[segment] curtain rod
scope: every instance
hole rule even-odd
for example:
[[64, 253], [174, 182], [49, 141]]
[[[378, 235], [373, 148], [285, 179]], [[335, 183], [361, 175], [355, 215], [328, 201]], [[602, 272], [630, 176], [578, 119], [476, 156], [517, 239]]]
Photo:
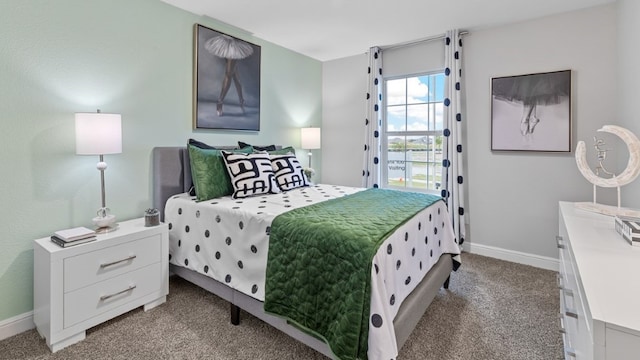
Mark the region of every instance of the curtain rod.
[[[409, 46], [425, 42], [428, 42], [438, 40], [445, 38], [446, 34], [440, 34], [442, 35], [438, 35], [421, 39], [406, 42], [397, 44], [384, 46], [379, 46], [383, 50], [388, 50], [403, 47]], [[462, 36], [466, 35], [470, 32], [466, 31], [460, 31], [458, 35]]]

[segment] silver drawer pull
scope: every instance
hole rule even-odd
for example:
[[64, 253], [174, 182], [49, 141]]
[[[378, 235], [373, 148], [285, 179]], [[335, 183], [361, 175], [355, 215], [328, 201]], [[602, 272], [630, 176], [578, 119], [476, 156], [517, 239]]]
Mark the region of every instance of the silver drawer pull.
[[123, 259], [107, 263], [100, 264], [100, 268], [104, 268], [118, 264], [124, 262], [135, 259], [137, 257], [136, 255], [132, 255], [128, 257]]
[[565, 347], [564, 350], [566, 355], [575, 359], [576, 358], [576, 354], [574, 349], [569, 347]]
[[558, 288], [562, 290], [563, 289], [564, 289], [563, 283], [562, 282], [563, 278], [562, 274], [557, 274], [557, 284]]
[[559, 235], [557, 235], [556, 238], [557, 241], [559, 241], [563, 240], [563, 237]]
[[578, 319], [578, 315], [576, 311], [571, 309], [567, 309], [565, 312], [565, 315], [573, 318]]
[[104, 295], [100, 297], [100, 300], [103, 301], [108, 300], [108, 299], [113, 297], [124, 293], [132, 290], [136, 288], [136, 285], [130, 285], [128, 288], [118, 292], [108, 295]]
[[562, 334], [566, 334], [566, 330], [564, 326], [564, 316], [561, 314], [559, 314], [560, 327], [559, 332]]
[[565, 295], [572, 296], [573, 298], [574, 294], [573, 291], [569, 289], [564, 288], [563, 291]]

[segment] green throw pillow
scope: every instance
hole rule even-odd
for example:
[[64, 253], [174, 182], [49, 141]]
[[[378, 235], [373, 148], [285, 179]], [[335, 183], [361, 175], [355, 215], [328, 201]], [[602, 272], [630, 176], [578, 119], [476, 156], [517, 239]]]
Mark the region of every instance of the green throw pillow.
[[[188, 147], [190, 162], [192, 179], [194, 184], [197, 201], [203, 201], [232, 194], [234, 190], [229, 176], [220, 150], [216, 149], [203, 149], [189, 144]], [[248, 147], [237, 150], [233, 150], [234, 153], [243, 153], [248, 154], [253, 152], [253, 148]]]

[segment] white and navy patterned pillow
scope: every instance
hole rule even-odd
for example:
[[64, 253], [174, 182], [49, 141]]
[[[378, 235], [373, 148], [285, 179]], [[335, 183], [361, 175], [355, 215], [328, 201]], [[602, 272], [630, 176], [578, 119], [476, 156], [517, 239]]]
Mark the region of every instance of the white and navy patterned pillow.
[[271, 162], [274, 173], [276, 181], [281, 190], [285, 191], [304, 186], [309, 186], [309, 182], [305, 175], [301, 166], [295, 155], [290, 153], [285, 155], [271, 155]]
[[234, 198], [244, 198], [260, 194], [275, 193], [279, 193], [280, 190], [276, 182], [268, 153], [263, 153], [241, 154], [222, 151], [223, 158], [234, 189], [232, 196]]

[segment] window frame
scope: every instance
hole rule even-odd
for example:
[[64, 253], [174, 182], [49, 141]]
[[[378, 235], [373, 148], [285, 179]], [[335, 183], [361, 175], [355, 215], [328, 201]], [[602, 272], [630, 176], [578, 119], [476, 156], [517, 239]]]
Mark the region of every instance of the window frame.
[[[388, 110], [387, 97], [387, 82], [391, 80], [406, 79], [415, 77], [439, 75], [444, 75], [445, 70], [443, 68], [435, 70], [422, 72], [411, 74], [404, 74], [387, 77], [383, 77], [383, 90], [382, 107], [383, 111], [381, 129], [381, 156], [382, 164], [381, 179], [382, 187], [385, 188], [407, 191], [412, 191], [440, 195], [443, 184], [443, 179], [440, 180], [440, 187], [433, 189], [428, 189], [404, 186], [402, 187], [389, 184], [388, 173], [389, 173], [388, 154], [388, 149], [389, 145], [388, 140], [390, 136], [408, 137], [415, 136], [420, 137], [424, 136], [436, 138], [437, 136], [441, 136], [444, 143], [444, 113], [443, 118], [442, 129], [438, 130], [410, 131], [405, 129], [404, 131], [388, 131], [388, 121], [387, 116]], [[445, 95], [440, 101], [426, 102], [426, 104], [444, 104]], [[406, 92], [404, 106], [413, 105], [406, 102], [407, 95]], [[441, 168], [441, 177], [443, 173]]]

